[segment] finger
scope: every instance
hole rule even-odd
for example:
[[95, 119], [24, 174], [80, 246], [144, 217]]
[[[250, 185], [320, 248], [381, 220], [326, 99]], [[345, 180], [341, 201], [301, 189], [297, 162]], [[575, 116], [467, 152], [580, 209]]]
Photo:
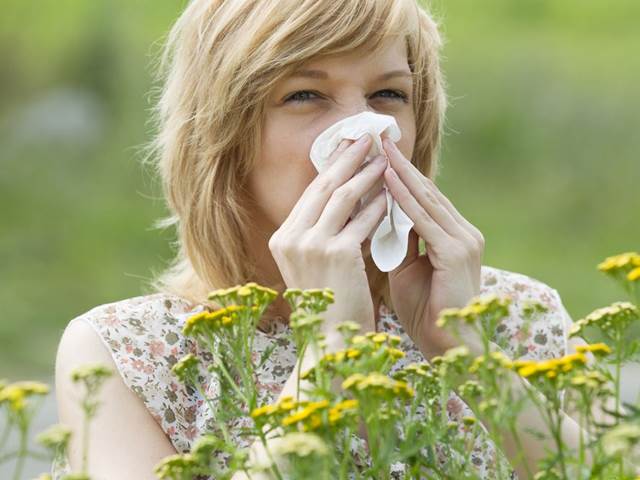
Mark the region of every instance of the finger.
[[375, 228], [379, 225], [386, 211], [387, 202], [386, 201], [386, 193], [384, 189], [375, 196], [352, 220], [348, 221], [344, 228], [338, 234], [333, 241], [343, 241], [352, 242], [357, 241], [360, 245], [364, 242]]
[[411, 163], [406, 159], [402, 153], [393, 142], [384, 142], [391, 166], [402, 182], [411, 193], [417, 201], [433, 220], [435, 220], [450, 236], [462, 239], [469, 237], [470, 233], [457, 221], [432, 192], [432, 189], [419, 177], [423, 177]]
[[387, 186], [393, 196], [399, 204], [401, 208], [414, 222], [414, 228], [419, 235], [428, 243], [435, 245], [439, 244], [443, 246], [447, 243], [451, 241], [451, 236], [443, 229], [441, 225], [432, 218], [429, 214], [417, 201], [413, 195], [391, 168], [387, 168], [384, 173]]
[[[406, 164], [406, 168], [412, 172], [431, 192], [452, 217], [456, 221], [466, 229], [468, 233], [478, 240], [482, 238], [482, 233], [459, 212], [452, 203], [440, 190], [434, 181], [420, 172], [413, 164], [404, 157], [395, 144], [391, 141], [383, 142], [384, 149], [390, 157], [393, 152], [397, 152], [402, 156], [401, 160]], [[402, 161], [398, 162], [393, 162], [392, 167], [397, 171], [402, 170]], [[398, 159], [397, 155], [394, 160]]]
[[463, 225], [472, 236], [478, 241], [483, 240], [482, 232], [463, 216], [459, 212], [448, 198], [443, 194], [432, 180], [427, 177], [425, 177], [429, 185], [431, 185], [434, 193], [440, 202], [459, 223]]
[[335, 190], [328, 201], [316, 224], [315, 228], [332, 236], [341, 231], [359, 201], [381, 178], [384, 170], [387, 164], [386, 158], [382, 154], [369, 163], [357, 174], [351, 179]]
[[[284, 223], [295, 220], [299, 212], [304, 206], [313, 192], [313, 188], [314, 182], [318, 181], [319, 175], [317, 175], [311, 183], [307, 187], [290, 212]], [[350, 139], [343, 139], [335, 150], [331, 154], [328, 161], [329, 164], [333, 164], [339, 155], [356, 142]]]
[[362, 163], [370, 147], [372, 139], [369, 134], [365, 134], [357, 141], [349, 145], [342, 151], [336, 153], [335, 161], [315, 178], [305, 190], [289, 216], [292, 220], [291, 228], [298, 230], [305, 230], [315, 225], [332, 193], [353, 176], [357, 169]]

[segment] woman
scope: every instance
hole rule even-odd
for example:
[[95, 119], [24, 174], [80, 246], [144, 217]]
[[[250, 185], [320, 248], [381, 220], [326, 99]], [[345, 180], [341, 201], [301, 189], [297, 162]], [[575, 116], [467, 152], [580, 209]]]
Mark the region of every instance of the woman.
[[[198, 396], [178, 383], [169, 370], [178, 358], [198, 347], [180, 334], [183, 319], [207, 305], [207, 293], [216, 288], [253, 281], [282, 292], [287, 288], [332, 287], [337, 297], [325, 316], [330, 346], [340, 348], [332, 326], [346, 319], [357, 319], [363, 330], [395, 331], [403, 337], [407, 358], [428, 359], [457, 343], [433, 325], [441, 308], [463, 306], [473, 295], [488, 292], [511, 296], [515, 304], [533, 298], [550, 309], [525, 335], [516, 314], [503, 323], [500, 332], [512, 358], [551, 358], [567, 353], [567, 331], [571, 322], [556, 289], [524, 275], [482, 265], [484, 238], [480, 231], [464, 218], [434, 183], [446, 102], [439, 62], [440, 37], [434, 20], [413, 0], [194, 0], [187, 7], [171, 31], [163, 58], [164, 87], [157, 106], [158, 133], [149, 152], [161, 178], [171, 216], [161, 224], [177, 227], [179, 251], [173, 265], [153, 285], [154, 293], [99, 306], [72, 320], [61, 339], [55, 368], [60, 420], [80, 432], [82, 417], [69, 373], [76, 365], [102, 360], [120, 373], [103, 388], [101, 408], [90, 433], [89, 471], [99, 478], [153, 478], [152, 469], [164, 456], [185, 451], [206, 427], [207, 407]], [[385, 143], [385, 156], [358, 171], [371, 142], [344, 142], [333, 154], [330, 168], [318, 175], [309, 159], [310, 146], [318, 134], [337, 121], [366, 110], [394, 116], [403, 134], [398, 144]], [[380, 194], [347, 223], [360, 197], [381, 190], [383, 182], [413, 222], [408, 253], [402, 264], [388, 274], [378, 271], [372, 262], [367, 237], [386, 213], [384, 197]], [[285, 338], [289, 310], [280, 296], [267, 312], [259, 328], [257, 350], [278, 343], [261, 378], [267, 401], [291, 393], [295, 382], [295, 351]], [[490, 446], [474, 453], [473, 463], [487, 479], [495, 461]], [[530, 466], [544, 455], [545, 442], [523, 434]], [[80, 468], [80, 436], [71, 442], [70, 466]], [[449, 403], [451, 417], [470, 413], [454, 394]], [[521, 416], [522, 431], [540, 426], [531, 411]], [[567, 416], [567, 442], [576, 442], [576, 424]], [[425, 240], [427, 255], [419, 255], [418, 238]], [[300, 362], [312, 364], [313, 351]], [[473, 338], [466, 339], [469, 347], [476, 348]], [[69, 465], [55, 466], [59, 473]], [[523, 465], [516, 471], [523, 479]]]

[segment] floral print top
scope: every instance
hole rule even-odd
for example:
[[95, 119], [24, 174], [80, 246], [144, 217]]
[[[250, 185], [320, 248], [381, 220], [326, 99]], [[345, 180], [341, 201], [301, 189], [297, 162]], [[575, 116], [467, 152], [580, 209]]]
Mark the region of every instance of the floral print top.
[[[87, 322], [94, 328], [111, 354], [122, 380], [140, 399], [178, 452], [185, 453], [199, 436], [209, 430], [212, 420], [207, 403], [197, 391], [182, 384], [171, 371], [171, 367], [188, 352], [198, 355], [204, 362], [211, 361], [211, 354], [201, 350], [195, 340], [182, 334], [182, 326], [187, 318], [205, 308], [201, 305], [194, 305], [182, 298], [161, 293], [155, 293], [100, 305], [70, 320]], [[497, 327], [494, 340], [513, 359], [544, 359], [562, 356], [567, 353], [568, 331], [572, 322], [557, 291], [545, 283], [522, 274], [483, 265], [481, 271], [481, 295], [493, 293], [511, 298], [510, 313]], [[292, 372], [297, 358], [295, 345], [289, 338], [290, 328], [285, 322], [274, 321], [267, 333], [257, 329], [254, 345], [256, 361], [268, 347], [274, 348], [268, 359], [257, 371], [262, 404], [274, 402]], [[482, 478], [497, 478], [497, 468], [505, 469], [512, 479], [516, 477], [502, 453], [496, 450], [489, 438], [477, 437], [470, 460]], [[408, 363], [425, 361], [424, 357], [403, 329], [393, 311], [381, 303], [378, 330], [398, 335], [403, 339], [400, 348], [407, 354], [393, 366], [392, 372]], [[447, 403], [447, 412], [450, 419], [462, 425], [461, 417], [474, 415], [462, 399], [452, 392]], [[531, 322], [525, 322], [520, 312], [526, 301], [537, 301], [548, 307], [548, 311], [539, 315]], [[56, 480], [70, 471], [67, 458], [57, 458], [52, 465], [52, 478]], [[209, 398], [215, 397], [216, 380], [204, 372], [205, 392]], [[355, 455], [362, 455], [363, 439], [353, 434], [352, 449]], [[403, 465], [398, 463], [391, 466], [392, 478], [403, 478]], [[229, 428], [248, 425], [251, 419], [245, 416]], [[234, 439], [239, 446], [248, 446], [247, 440], [239, 436]]]

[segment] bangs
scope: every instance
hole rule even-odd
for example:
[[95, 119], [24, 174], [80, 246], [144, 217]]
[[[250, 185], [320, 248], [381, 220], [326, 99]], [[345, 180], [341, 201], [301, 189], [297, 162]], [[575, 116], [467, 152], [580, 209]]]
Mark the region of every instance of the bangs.
[[317, 19], [311, 32], [302, 32], [299, 41], [303, 45], [309, 41], [309, 37], [305, 33], [313, 35], [316, 54], [327, 55], [345, 53], [362, 47], [371, 50], [375, 50], [388, 40], [406, 34], [410, 29], [410, 18], [416, 18], [415, 3], [402, 0], [332, 0], [328, 9], [325, 1], [307, 1], [302, 3], [299, 9], [309, 8], [308, 15]]
[[[301, 1], [267, 1], [266, 9], [262, 8], [260, 13], [263, 17], [261, 24], [262, 32], [257, 32], [253, 38], [265, 38], [265, 30], [269, 31], [264, 44], [251, 46], [247, 51], [258, 56], [265, 54], [271, 57], [271, 65], [275, 68], [279, 69], [297, 66], [312, 58], [348, 53], [361, 48], [367, 51], [375, 51], [388, 41], [403, 36], [409, 38], [409, 51], [415, 55], [414, 47], [419, 44], [418, 40], [420, 33], [419, 8], [414, 0], [307, 0]], [[270, 18], [270, 22], [263, 19]]]

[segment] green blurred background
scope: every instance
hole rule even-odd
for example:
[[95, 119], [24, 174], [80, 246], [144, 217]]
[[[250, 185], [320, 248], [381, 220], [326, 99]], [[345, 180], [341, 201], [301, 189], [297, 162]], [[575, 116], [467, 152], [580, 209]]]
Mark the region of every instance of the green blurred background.
[[[484, 264], [527, 274], [557, 288], [574, 320], [625, 295], [594, 268], [605, 256], [640, 248], [640, 197], [638, 193], [640, 137], [640, 28], [640, 3], [636, 0], [597, 1], [593, 0], [442, 0], [431, 2], [446, 40], [444, 59], [450, 104], [439, 185], [461, 213], [484, 233], [486, 240]], [[186, 2], [182, 1], [66, 0], [3, 0], [0, 21], [0, 240], [0, 378], [50, 378], [58, 339], [69, 320], [97, 305], [143, 294], [142, 283], [171, 259], [172, 232], [152, 229], [153, 221], [165, 214], [157, 182], [140, 167], [138, 148], [151, 138], [149, 116], [152, 69], [164, 35]]]

